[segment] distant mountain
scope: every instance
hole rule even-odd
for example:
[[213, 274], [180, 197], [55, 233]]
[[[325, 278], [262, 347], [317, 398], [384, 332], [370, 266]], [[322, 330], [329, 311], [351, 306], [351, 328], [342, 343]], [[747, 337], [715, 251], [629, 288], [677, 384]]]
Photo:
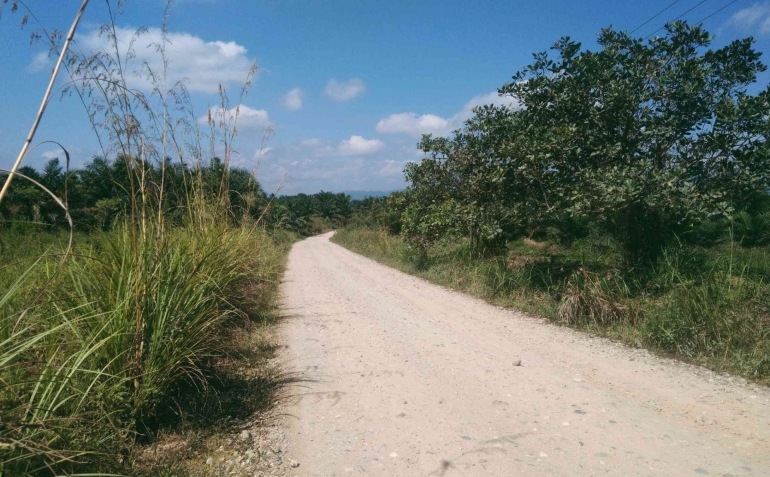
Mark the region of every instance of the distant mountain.
[[399, 191], [397, 190], [380, 191], [380, 190], [371, 191], [359, 190], [353, 191], [344, 191], [345, 194], [350, 196], [352, 200], [361, 200], [370, 197], [385, 197], [389, 196], [393, 192]]

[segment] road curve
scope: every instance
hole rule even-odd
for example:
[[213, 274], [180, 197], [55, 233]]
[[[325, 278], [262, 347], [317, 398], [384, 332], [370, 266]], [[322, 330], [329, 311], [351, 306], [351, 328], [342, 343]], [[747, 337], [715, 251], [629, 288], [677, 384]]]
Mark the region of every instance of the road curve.
[[297, 476], [596, 476], [770, 476], [770, 392], [765, 388], [659, 357], [496, 307], [378, 264], [328, 241], [331, 233], [301, 241], [292, 248], [282, 289], [284, 319], [279, 333], [286, 346], [280, 356], [286, 370], [297, 378], [281, 411], [287, 416], [288, 455], [300, 465], [290, 471]]

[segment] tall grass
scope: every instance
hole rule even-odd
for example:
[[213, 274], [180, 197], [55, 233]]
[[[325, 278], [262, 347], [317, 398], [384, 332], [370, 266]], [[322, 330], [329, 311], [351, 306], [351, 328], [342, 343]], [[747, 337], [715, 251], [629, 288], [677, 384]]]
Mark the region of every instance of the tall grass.
[[25, 313], [8, 304], [18, 299], [42, 263], [35, 264], [19, 276], [0, 298], [0, 373], [2, 377], [3, 428], [0, 432], [0, 468], [9, 475], [36, 474], [46, 468], [76, 470], [95, 460], [91, 454], [99, 454], [100, 468], [122, 468], [120, 448], [126, 453], [136, 439], [146, 439], [153, 431], [158, 410], [172, 405], [168, 398], [177, 386], [193, 384], [203, 391], [208, 386], [204, 369], [229, 348], [224, 338], [229, 325], [246, 320], [264, 298], [259, 296], [263, 284], [276, 282], [282, 258], [280, 250], [266, 234], [243, 228], [215, 227], [205, 230], [190, 227], [172, 230], [159, 242], [151, 232], [140, 243], [139, 253], [135, 255], [130, 232], [125, 228], [92, 239], [92, 244], [76, 249], [79, 256], [69, 259], [55, 285], [48, 290], [42, 304]]
[[765, 379], [770, 377], [770, 310], [766, 307], [770, 300], [770, 289], [763, 277], [755, 281], [746, 272], [750, 267], [735, 268], [735, 260], [724, 256], [722, 264], [715, 264], [714, 269], [690, 280], [683, 278], [666, 294], [650, 306], [640, 329], [646, 343], [655, 348], [688, 358], [707, 362], [717, 369], [730, 371], [755, 379]]
[[[200, 131], [184, 83], [166, 87], [166, 71], [150, 71], [147, 64], [132, 65], [134, 43], [119, 45], [116, 30], [122, 3], [107, 2], [110, 16], [101, 29], [113, 50], [92, 53], [70, 52], [62, 63], [69, 74], [68, 90], [81, 99], [102, 146], [103, 159], [126, 165], [128, 203], [111, 231], [77, 237], [72, 251], [57, 245], [29, 245], [31, 234], [0, 231], [3, 249], [0, 306], [0, 475], [95, 475], [101, 473], [132, 474], [134, 447], [152, 438], [162, 416], [178, 405], [174, 398], [185, 388], [207, 393], [213, 363], [229, 352], [228, 329], [257, 318], [274, 292], [283, 261], [285, 237], [269, 237], [259, 222], [253, 223], [250, 214], [236, 214], [230, 206], [228, 167], [237, 131], [238, 105], [231, 109], [225, 90], [220, 88], [221, 111], [234, 110], [234, 114], [210, 115], [208, 137]], [[170, 157], [178, 160], [185, 184], [184, 212], [167, 210], [165, 169]], [[221, 156], [224, 173], [214, 190], [204, 185], [200, 164]], [[139, 71], [154, 87], [150, 98], [129, 87], [128, 77]], [[167, 8], [161, 44], [154, 45], [166, 68]], [[55, 33], [38, 26], [54, 51], [62, 51]], [[256, 69], [256, 64], [244, 79], [240, 100], [245, 97]], [[160, 170], [159, 176], [147, 173], [150, 166]], [[170, 212], [183, 219], [167, 220]]]
[[[37, 310], [13, 311], [12, 307], [0, 306], [0, 334], [2, 341], [0, 348], [0, 369], [3, 384], [1, 393], [3, 426], [0, 432], [0, 470], [6, 475], [43, 475], [45, 470], [69, 469], [88, 454], [98, 452], [102, 445], [83, 445], [83, 440], [104, 444], [111, 437], [103, 432], [80, 432], [89, 429], [92, 420], [101, 420], [93, 414], [91, 398], [115, 381], [109, 376], [97, 369], [89, 369], [87, 363], [105, 343], [97, 337], [83, 336], [72, 332], [81, 326], [86, 317], [69, 319], [59, 313], [40, 315]], [[34, 270], [34, 265], [20, 275], [17, 281], [8, 287], [0, 300], [4, 306], [15, 299]], [[111, 421], [107, 420], [100, 429], [106, 430]]]

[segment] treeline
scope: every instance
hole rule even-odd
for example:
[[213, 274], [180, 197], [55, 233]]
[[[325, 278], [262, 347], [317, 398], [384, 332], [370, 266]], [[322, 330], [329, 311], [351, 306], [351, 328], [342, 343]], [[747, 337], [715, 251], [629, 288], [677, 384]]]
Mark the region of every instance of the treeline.
[[302, 193], [290, 196], [271, 197], [271, 203], [267, 215], [267, 222], [271, 228], [288, 230], [307, 236], [324, 232], [333, 228], [345, 225], [352, 215], [353, 209], [351, 198], [345, 194], [322, 191], [311, 195]]
[[[169, 160], [160, 164], [142, 161], [119, 154], [116, 159], [109, 161], [97, 156], [80, 168], [66, 171], [59, 159], [50, 159], [40, 171], [30, 166], [21, 166], [19, 173], [43, 186], [56, 196], [66, 201], [75, 226], [83, 230], [97, 228], [107, 230], [131, 212], [133, 205], [156, 211], [159, 203], [164, 216], [181, 224], [189, 212], [187, 207], [203, 196], [227, 207], [232, 218], [238, 220], [247, 217], [258, 218], [267, 202], [266, 196], [259, 183], [248, 170], [232, 167], [228, 170], [222, 160], [215, 157], [208, 163], [193, 167]], [[28, 227], [30, 222], [58, 227], [68, 227], [64, 212], [51, 196], [31, 181], [20, 178], [13, 183], [5, 200], [0, 205], [0, 217], [7, 227]]]
[[225, 206], [233, 222], [245, 220], [258, 221], [268, 230], [282, 229], [304, 235], [312, 235], [347, 223], [353, 211], [351, 198], [343, 193], [321, 192], [309, 195], [302, 193], [292, 196], [267, 195], [251, 172], [245, 169], [231, 167], [226, 171], [223, 161], [216, 157], [208, 163], [192, 167], [168, 160], [165, 164], [153, 164], [119, 156], [111, 162], [97, 156], [82, 167], [66, 171], [59, 159], [50, 159], [40, 171], [27, 165], [18, 172], [33, 181], [21, 178], [13, 184], [6, 199], [0, 205], [0, 227], [20, 230], [35, 225], [46, 225], [52, 227], [69, 227], [64, 211], [49, 194], [32, 182], [37, 182], [56, 196], [66, 201], [75, 226], [80, 230], [109, 229], [131, 213], [132, 204], [153, 210], [160, 204], [163, 215], [173, 223], [182, 224], [191, 210], [187, 207], [203, 196]]

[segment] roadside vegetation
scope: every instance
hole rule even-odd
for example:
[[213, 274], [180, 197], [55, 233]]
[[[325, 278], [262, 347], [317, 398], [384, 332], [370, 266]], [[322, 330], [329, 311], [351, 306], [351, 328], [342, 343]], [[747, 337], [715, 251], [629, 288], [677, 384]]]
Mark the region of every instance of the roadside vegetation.
[[355, 251], [442, 284], [567, 325], [578, 327], [756, 380], [770, 379], [770, 143], [770, 89], [757, 89], [757, 74], [766, 70], [749, 37], [717, 50], [709, 49], [712, 37], [700, 27], [678, 22], [667, 25], [665, 35], [646, 41], [609, 29], [601, 31], [598, 51], [589, 51], [565, 37], [554, 45], [552, 54], [541, 53], [498, 91], [514, 100], [516, 108], [484, 106], [463, 127], [448, 138], [424, 136], [419, 146], [427, 156], [420, 162], [408, 164], [404, 172], [409, 185], [404, 192], [359, 204], [349, 227], [338, 232], [332, 240]]
[[[275, 296], [288, 248], [297, 235], [269, 222], [271, 200], [250, 171], [230, 167], [240, 103], [248, 92], [256, 64], [249, 74], [235, 106], [221, 88], [221, 105], [209, 113], [206, 131], [202, 132], [183, 82], [166, 87], [165, 71], [151, 71], [147, 64], [133, 64], [132, 44], [118, 43], [115, 30], [123, 2], [116, 3], [101, 30], [113, 49], [99, 52], [67, 52], [64, 33], [44, 29], [22, 2], [11, 2], [10, 12], [22, 15], [22, 25], [34, 26], [33, 40], [48, 42], [53, 55], [61, 57], [68, 96], [81, 99], [103, 152], [78, 170], [69, 168], [69, 153], [62, 147], [61, 160], [52, 160], [40, 171], [22, 165], [0, 202], [0, 476], [93, 475], [225, 475], [231, 470], [217, 465], [192, 470], [181, 463], [184, 456], [207, 452], [205, 440], [238, 420], [267, 409], [281, 380], [266, 363], [272, 349], [264, 331], [274, 318]], [[152, 85], [149, 96], [129, 87], [127, 77], [138, 75]], [[158, 452], [157, 443], [176, 435], [183, 441]], [[164, 40], [155, 49], [165, 59], [167, 17], [163, 22]], [[12, 180], [7, 170], [0, 175], [0, 186]], [[169, 449], [185, 454], [168, 457]]]

